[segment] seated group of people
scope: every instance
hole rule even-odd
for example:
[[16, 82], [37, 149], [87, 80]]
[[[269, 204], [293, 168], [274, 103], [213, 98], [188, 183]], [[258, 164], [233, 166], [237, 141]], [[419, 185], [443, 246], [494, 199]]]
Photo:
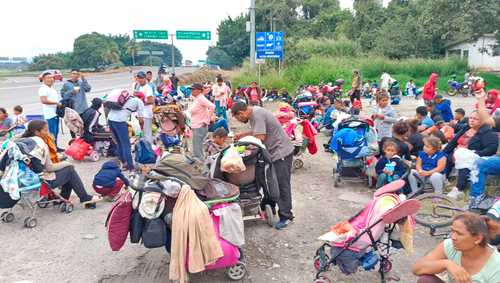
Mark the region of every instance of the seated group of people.
[[[416, 192], [421, 184], [430, 182], [436, 193], [443, 193], [443, 186], [455, 167], [457, 175], [457, 183], [448, 194], [449, 197], [456, 199], [463, 196], [467, 186], [471, 186], [469, 197], [469, 209], [478, 208], [480, 203], [486, 198], [485, 192], [486, 176], [494, 174], [500, 175], [500, 156], [496, 155], [499, 147], [499, 137], [500, 125], [499, 118], [493, 118], [487, 106], [485, 93], [476, 95], [478, 100], [477, 109], [466, 118], [464, 109], [457, 108], [453, 116], [449, 102], [438, 95], [433, 104], [417, 107], [415, 119], [401, 120], [393, 124], [391, 138], [382, 138], [381, 145], [382, 156], [375, 167], [378, 177], [377, 187], [382, 186], [390, 180], [400, 178], [404, 171], [403, 161], [407, 160], [409, 165], [416, 158], [415, 167], [408, 176], [408, 181], [412, 192]], [[439, 107], [444, 103], [445, 107]], [[458, 154], [453, 154], [458, 150]]]

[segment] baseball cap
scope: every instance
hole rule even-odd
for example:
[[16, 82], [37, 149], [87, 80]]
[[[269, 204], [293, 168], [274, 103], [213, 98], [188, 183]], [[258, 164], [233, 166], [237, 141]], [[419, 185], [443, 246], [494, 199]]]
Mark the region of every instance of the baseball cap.
[[139, 71], [136, 75], [137, 77], [142, 78], [146, 78], [146, 73], [143, 71]]
[[193, 84], [189, 87], [190, 89], [203, 90], [203, 85], [199, 83], [195, 83]]

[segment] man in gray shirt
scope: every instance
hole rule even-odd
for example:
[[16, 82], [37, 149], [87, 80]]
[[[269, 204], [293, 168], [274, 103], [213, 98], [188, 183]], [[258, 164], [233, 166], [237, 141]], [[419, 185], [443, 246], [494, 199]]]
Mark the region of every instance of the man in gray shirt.
[[88, 107], [88, 105], [86, 97], [86, 93], [91, 91], [91, 87], [83, 75], [79, 71], [78, 69], [72, 69], [71, 72], [70, 79], [65, 82], [61, 90], [61, 95], [62, 99], [68, 99], [72, 101], [72, 108], [80, 114], [84, 112]]
[[243, 102], [238, 102], [233, 105], [231, 110], [234, 117], [239, 121], [245, 123], [250, 123], [251, 128], [251, 132], [237, 134], [235, 137], [236, 140], [248, 135], [252, 135], [259, 139], [263, 142], [270, 154], [276, 174], [280, 192], [280, 198], [278, 202], [280, 221], [276, 224], [276, 228], [280, 230], [286, 227], [294, 218], [292, 212], [291, 179], [291, 175], [294, 147], [290, 139], [286, 134], [276, 117], [268, 110], [258, 106], [249, 106]]

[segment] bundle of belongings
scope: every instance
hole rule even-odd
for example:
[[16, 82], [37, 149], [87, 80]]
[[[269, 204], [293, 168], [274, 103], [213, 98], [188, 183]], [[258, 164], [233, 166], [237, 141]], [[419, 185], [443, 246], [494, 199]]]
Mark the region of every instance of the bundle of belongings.
[[240, 206], [237, 202], [239, 194], [238, 187], [218, 179], [211, 179], [202, 175], [203, 165], [181, 154], [166, 154], [152, 170], [144, 175], [137, 176], [131, 182], [132, 189], [123, 194], [110, 211], [107, 222], [109, 243], [113, 251], [121, 249], [129, 233], [131, 243], [141, 243], [147, 248], [164, 247], [170, 254], [170, 279], [184, 282], [188, 280], [187, 272], [194, 273], [212, 269], [227, 268], [235, 265], [239, 260], [241, 256], [238, 248], [244, 244], [243, 220]]

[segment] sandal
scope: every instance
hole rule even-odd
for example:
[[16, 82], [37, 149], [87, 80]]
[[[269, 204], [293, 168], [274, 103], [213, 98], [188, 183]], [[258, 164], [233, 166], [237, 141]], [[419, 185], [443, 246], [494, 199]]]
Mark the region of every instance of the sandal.
[[91, 199], [87, 201], [81, 203], [84, 205], [94, 204], [102, 200], [102, 197], [101, 196], [93, 195]]

